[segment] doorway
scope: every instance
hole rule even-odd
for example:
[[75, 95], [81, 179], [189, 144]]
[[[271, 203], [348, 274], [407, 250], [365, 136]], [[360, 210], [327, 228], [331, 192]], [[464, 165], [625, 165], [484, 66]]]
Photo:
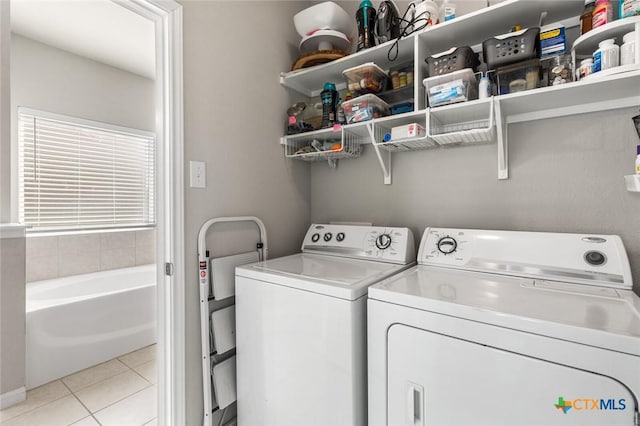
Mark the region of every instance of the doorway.
[[[182, 129], [182, 22], [181, 6], [172, 0], [111, 0], [117, 4], [153, 22], [155, 34], [155, 129], [157, 145], [156, 156], [157, 171], [155, 179], [157, 195], [155, 200], [156, 214], [156, 234], [157, 316], [158, 411], [157, 416], [158, 424], [184, 424], [184, 308], [183, 289], [184, 283], [183, 236]], [[16, 191], [12, 191], [14, 204]], [[12, 148], [12, 157], [17, 152]]]

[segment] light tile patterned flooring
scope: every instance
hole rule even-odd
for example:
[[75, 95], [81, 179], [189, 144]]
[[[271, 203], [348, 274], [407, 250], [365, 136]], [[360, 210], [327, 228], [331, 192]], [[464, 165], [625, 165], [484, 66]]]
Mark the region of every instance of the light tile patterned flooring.
[[0, 411], [0, 426], [97, 426], [156, 426], [157, 404], [156, 345], [152, 345], [120, 357], [78, 372], [28, 391], [27, 398], [24, 402]]

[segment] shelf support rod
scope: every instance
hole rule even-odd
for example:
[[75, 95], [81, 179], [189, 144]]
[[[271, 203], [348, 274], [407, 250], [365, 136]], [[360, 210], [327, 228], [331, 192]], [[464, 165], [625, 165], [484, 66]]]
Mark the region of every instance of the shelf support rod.
[[493, 101], [495, 104], [494, 108], [496, 124], [497, 141], [498, 179], [501, 180], [505, 180], [509, 178], [508, 161], [508, 130], [506, 120], [501, 110], [501, 104], [499, 100], [494, 98]]
[[384, 180], [384, 185], [391, 185], [391, 152], [386, 150], [386, 154], [382, 154], [376, 143], [373, 123], [367, 123], [367, 130], [373, 147], [375, 151], [380, 165], [383, 172]]

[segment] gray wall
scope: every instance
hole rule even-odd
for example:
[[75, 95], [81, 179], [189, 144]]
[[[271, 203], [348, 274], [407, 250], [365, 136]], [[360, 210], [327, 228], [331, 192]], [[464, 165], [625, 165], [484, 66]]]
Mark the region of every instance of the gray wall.
[[12, 120], [15, 125], [17, 107], [21, 106], [154, 132], [155, 129], [154, 81], [150, 79], [43, 44], [16, 34], [11, 35], [11, 90]]
[[510, 180], [498, 181], [496, 145], [463, 146], [392, 154], [393, 185], [383, 186], [381, 171], [370, 145], [361, 159], [341, 160], [336, 170], [329, 170], [326, 164], [313, 164], [311, 176], [311, 217], [313, 222], [336, 220], [369, 221], [379, 225], [410, 226], [418, 239], [426, 226], [513, 230], [616, 234], [622, 237], [631, 261], [636, 293], [640, 288], [640, 195], [626, 191], [623, 176], [634, 172], [635, 145], [640, 143], [630, 120], [637, 113], [637, 109], [618, 110], [517, 124], [508, 128]]
[[[309, 169], [305, 163], [286, 161], [279, 140], [285, 129], [286, 107], [290, 102], [286, 90], [279, 85], [279, 72], [290, 69], [300, 40], [292, 24], [292, 16], [305, 7], [294, 1], [194, 1], [182, 1], [184, 17], [184, 103], [185, 135], [185, 181], [188, 186], [188, 160], [206, 161], [208, 186], [204, 189], [185, 187], [186, 285], [186, 383], [187, 425], [199, 425], [202, 420], [202, 388], [200, 346], [200, 331], [196, 241], [199, 228], [209, 218], [221, 216], [254, 215], [263, 220], [267, 228], [271, 257], [280, 256], [296, 252], [309, 224]], [[231, 238], [232, 247], [223, 247], [227, 251], [237, 251], [239, 243]], [[215, 257], [229, 253], [214, 250]]]
[[[4, 238], [0, 224], [0, 395], [15, 391], [25, 386], [25, 360], [24, 356], [25, 346], [25, 285], [25, 236]], [[23, 236], [25, 231], [21, 230]]]

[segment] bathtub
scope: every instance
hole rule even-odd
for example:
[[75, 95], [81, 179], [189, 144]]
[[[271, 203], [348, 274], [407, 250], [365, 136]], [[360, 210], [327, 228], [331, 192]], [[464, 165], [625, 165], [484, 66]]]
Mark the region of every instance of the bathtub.
[[156, 268], [154, 264], [28, 283], [26, 287], [26, 387], [29, 389], [146, 346], [156, 342]]

